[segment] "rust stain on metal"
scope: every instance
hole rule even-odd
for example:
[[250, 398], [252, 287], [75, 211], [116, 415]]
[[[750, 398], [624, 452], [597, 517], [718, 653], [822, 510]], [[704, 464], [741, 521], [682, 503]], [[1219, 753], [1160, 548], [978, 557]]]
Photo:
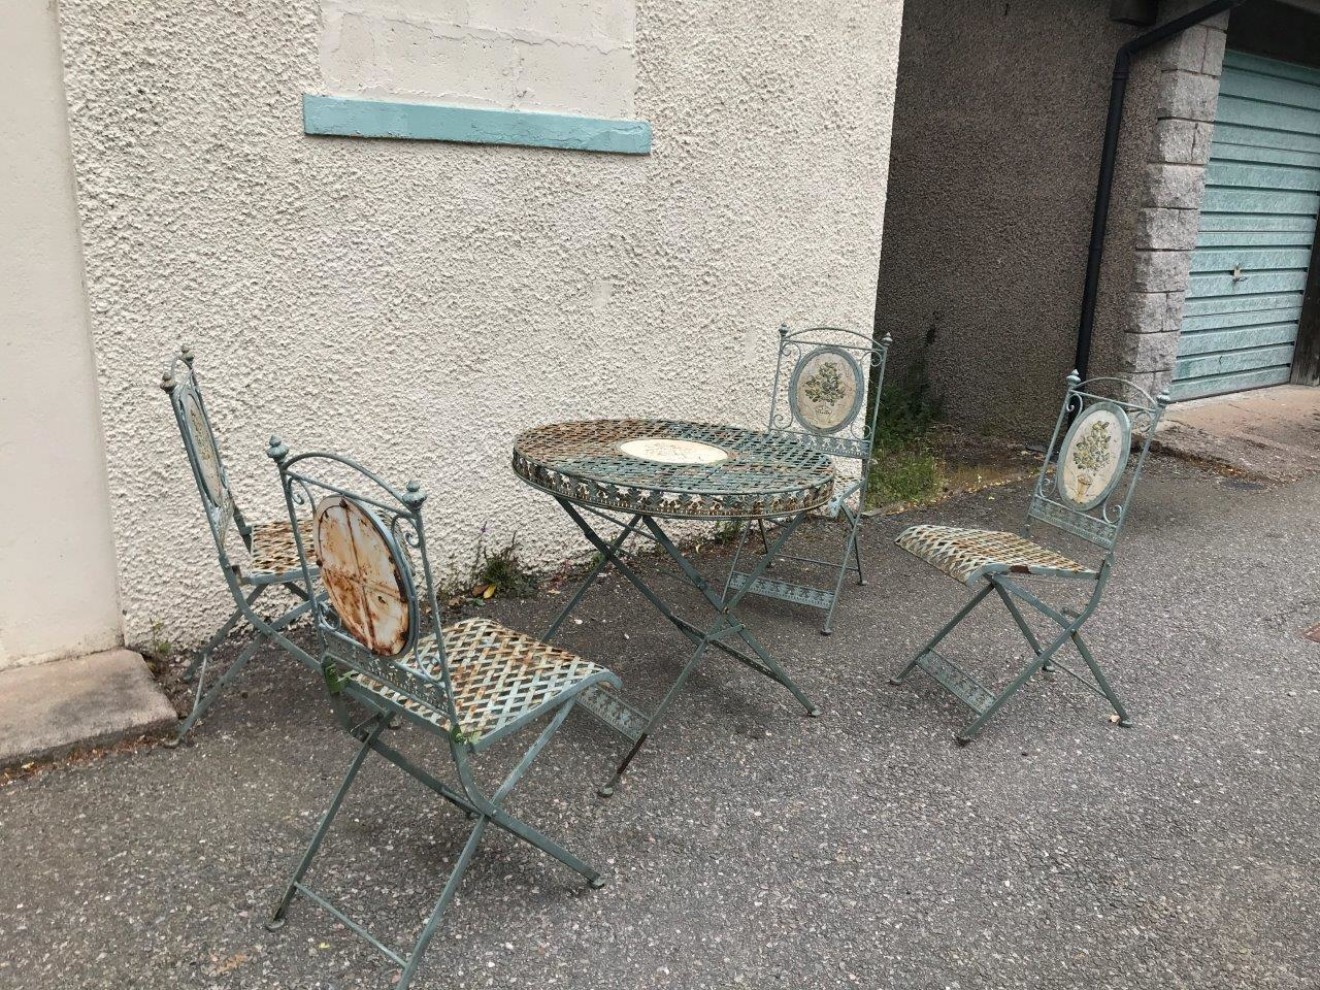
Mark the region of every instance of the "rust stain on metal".
[[384, 535], [379, 523], [358, 505], [340, 496], [328, 496], [317, 505], [315, 520], [316, 549], [323, 584], [346, 631], [375, 655], [395, 656], [408, 645], [411, 625], [411, 609], [407, 583], [398, 559]]

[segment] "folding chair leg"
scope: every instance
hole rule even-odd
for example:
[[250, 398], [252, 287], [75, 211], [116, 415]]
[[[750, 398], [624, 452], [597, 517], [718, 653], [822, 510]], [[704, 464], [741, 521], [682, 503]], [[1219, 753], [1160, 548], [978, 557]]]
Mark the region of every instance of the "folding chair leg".
[[[196, 650], [191, 661], [181, 676], [185, 682], [190, 682], [200, 666], [204, 666], [210, 655], [226, 638], [243, 615], [244, 609], [237, 606], [227, 619], [206, 644]], [[259, 585], [246, 597], [246, 604], [249, 609], [265, 590], [266, 585]]]
[[932, 650], [977, 607], [994, 588], [993, 584], [987, 583], [969, 602], [965, 604], [945, 626], [917, 652], [900, 673], [890, 678], [891, 685], [899, 685], [916, 666], [919, 659]]
[[210, 708], [224, 690], [237, 676], [259, 648], [268, 643], [268, 637], [263, 633], [258, 633], [253, 640], [239, 655], [221, 677], [204, 694], [204, 665], [203, 676], [199, 681], [197, 697], [190, 713], [177, 731], [177, 739], [184, 738], [203, 714]]
[[[832, 622], [841, 592], [843, 582], [848, 569], [849, 558], [857, 552], [858, 573], [861, 574], [860, 553], [858, 545], [858, 532], [860, 516], [855, 518], [852, 522], [835, 586], [833, 595], [822, 631], [823, 635], [830, 635], [832, 631]], [[864, 579], [858, 583], [865, 584]]]
[[[997, 581], [993, 581], [993, 585], [1035, 654], [1040, 657], [1042, 650], [1039, 641], [1025, 619], [1021, 611], [1013, 600], [1012, 595]], [[1048, 674], [1054, 672], [1055, 667], [1051, 660], [1047, 658], [1040, 669]]]
[[406, 990], [419, 968], [426, 949], [437, 931], [445, 912], [456, 894], [459, 885], [470, 864], [483, 836], [488, 820], [484, 815], [478, 818], [454, 868], [451, 872], [440, 897], [434, 907], [408, 958], [395, 990]]
[[1089, 669], [1096, 682], [1120, 719], [1118, 724], [1124, 728], [1130, 728], [1133, 724], [1125, 707], [1113, 689], [1078, 632], [1072, 632], [1072, 638], [1073, 642]]
[[354, 779], [361, 768], [376, 739], [384, 728], [385, 721], [382, 715], [361, 744], [339, 788], [322, 818], [306, 850], [270, 920], [266, 924], [267, 929], [273, 931], [283, 926], [287, 909], [296, 893], [300, 882], [310, 866]]

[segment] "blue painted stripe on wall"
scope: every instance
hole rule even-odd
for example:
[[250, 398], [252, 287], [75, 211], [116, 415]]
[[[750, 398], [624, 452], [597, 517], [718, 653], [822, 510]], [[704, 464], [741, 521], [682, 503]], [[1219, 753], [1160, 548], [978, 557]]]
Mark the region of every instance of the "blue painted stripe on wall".
[[527, 146], [629, 154], [650, 154], [652, 129], [647, 121], [611, 119], [527, 111], [487, 109], [447, 105], [419, 104], [307, 94], [303, 97], [304, 130], [308, 134]]

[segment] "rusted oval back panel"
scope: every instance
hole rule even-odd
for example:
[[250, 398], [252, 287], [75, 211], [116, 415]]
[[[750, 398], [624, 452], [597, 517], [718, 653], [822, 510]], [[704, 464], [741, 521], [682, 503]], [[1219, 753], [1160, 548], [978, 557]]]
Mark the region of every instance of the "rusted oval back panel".
[[319, 500], [315, 513], [315, 546], [323, 584], [345, 630], [368, 650], [379, 656], [396, 656], [410, 644], [413, 613], [411, 587], [404, 565], [380, 521], [359, 505], [342, 496], [332, 495]]

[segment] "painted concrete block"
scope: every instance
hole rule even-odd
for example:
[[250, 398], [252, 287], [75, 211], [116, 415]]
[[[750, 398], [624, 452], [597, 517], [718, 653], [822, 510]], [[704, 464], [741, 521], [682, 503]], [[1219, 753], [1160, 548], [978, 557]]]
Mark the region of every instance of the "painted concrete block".
[[635, 28], [635, 0], [593, 0], [587, 3], [580, 0], [467, 0], [469, 22], [473, 27], [486, 28], [522, 37], [529, 34], [593, 44], [597, 47], [608, 48], [621, 44], [631, 47]]
[[376, 27], [378, 66], [390, 94], [448, 100], [479, 106], [509, 106], [513, 101], [517, 56], [513, 39], [464, 31], [444, 33], [438, 27], [382, 20]]
[[610, 51], [540, 42], [514, 41], [517, 63], [514, 105], [523, 108], [594, 114], [609, 117], [628, 117], [633, 113], [634, 61], [631, 49], [619, 48]]

